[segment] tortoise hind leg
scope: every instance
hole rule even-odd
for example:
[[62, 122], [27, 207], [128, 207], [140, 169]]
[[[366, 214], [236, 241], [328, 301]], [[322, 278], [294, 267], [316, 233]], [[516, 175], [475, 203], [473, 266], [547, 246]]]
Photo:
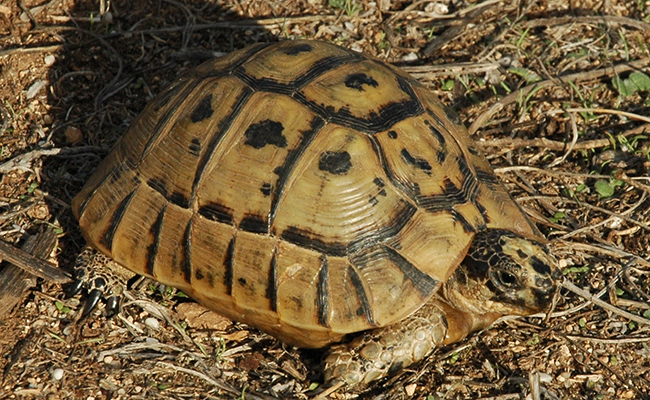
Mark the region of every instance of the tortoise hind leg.
[[79, 293], [82, 289], [87, 292], [87, 296], [81, 316], [83, 318], [87, 316], [96, 306], [102, 298], [106, 300], [106, 313], [109, 318], [119, 312], [120, 303], [120, 299], [126, 287], [126, 282], [136, 274], [127, 270], [116, 263], [108, 257], [96, 250], [87, 246], [77, 257], [73, 271], [74, 281], [62, 287], [66, 296], [71, 297]]
[[330, 383], [341, 381], [348, 385], [365, 384], [388, 375], [423, 359], [445, 340], [447, 325], [444, 308], [436, 301], [430, 301], [415, 313], [402, 321], [390, 326], [365, 332], [348, 343], [336, 345], [331, 347], [324, 362], [325, 382]]

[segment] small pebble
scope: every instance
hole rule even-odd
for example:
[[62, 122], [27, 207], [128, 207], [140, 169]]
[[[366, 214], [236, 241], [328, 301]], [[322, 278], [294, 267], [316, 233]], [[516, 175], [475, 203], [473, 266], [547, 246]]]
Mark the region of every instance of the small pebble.
[[553, 379], [552, 376], [546, 373], [541, 372], [540, 374], [539, 372], [539, 378], [540, 382], [544, 383], [548, 383], [552, 382]]
[[413, 396], [417, 387], [417, 385], [415, 384], [410, 384], [405, 387], [405, 391], [408, 396]]
[[42, 89], [46, 87], [47, 83], [45, 80], [37, 80], [31, 85], [27, 91], [26, 98], [29, 100], [35, 97]]
[[158, 320], [152, 317], [149, 317], [145, 319], [145, 325], [150, 328], [155, 330], [159, 330], [160, 328], [160, 324]]
[[81, 142], [84, 138], [83, 134], [80, 128], [70, 125], [65, 129], [64, 134], [68, 143], [72, 145], [75, 145]]
[[54, 65], [54, 64], [56, 60], [55, 56], [50, 54], [50, 55], [45, 56], [44, 61], [46, 66], [50, 67], [50, 66]]
[[403, 61], [408, 62], [412, 61], [416, 61], [418, 60], [418, 56], [417, 54], [412, 52], [413, 53], [409, 53], [403, 56]]
[[106, 364], [110, 364], [113, 362], [114, 358], [111, 356], [106, 356], [103, 358], [103, 362]]
[[53, 379], [58, 381], [58, 380], [62, 379], [64, 373], [63, 369], [59, 368], [55, 368], [52, 372], [52, 377]]

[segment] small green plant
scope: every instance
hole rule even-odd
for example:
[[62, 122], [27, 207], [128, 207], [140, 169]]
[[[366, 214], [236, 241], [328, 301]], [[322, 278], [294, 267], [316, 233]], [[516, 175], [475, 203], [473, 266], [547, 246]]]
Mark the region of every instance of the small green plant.
[[72, 310], [59, 301], [55, 301], [55, 305], [57, 309], [60, 313], [66, 314], [70, 312]]
[[[594, 96], [599, 91], [595, 90], [590, 90], [590, 97], [587, 99], [583, 96], [578, 87], [572, 82], [568, 82], [571, 87], [579, 98], [582, 104], [583, 108], [592, 108], [594, 103]], [[586, 122], [588, 122], [597, 118], [592, 112], [587, 112], [583, 111], [579, 113]]]
[[569, 53], [566, 56], [566, 58], [570, 58], [577, 59], [587, 56], [589, 54], [587, 49], [585, 48], [580, 48], [578, 51]]
[[447, 79], [449, 80], [444, 80], [441, 87], [441, 90], [446, 91], [450, 91], [454, 88], [455, 84], [455, 80], [451, 79]]
[[328, 2], [329, 6], [336, 9], [343, 10], [348, 17], [353, 17], [357, 15], [361, 11], [362, 7], [354, 0], [329, 0]]
[[590, 269], [590, 267], [586, 265], [585, 266], [577, 267], [568, 267], [562, 270], [563, 275], [573, 274], [584, 273], [588, 272]]
[[537, 91], [541, 90], [542, 88], [541, 86], [537, 86], [532, 89], [524, 98], [523, 93], [524, 92], [519, 92], [518, 105], [522, 115], [526, 114], [532, 106], [532, 104], [530, 104], [530, 99], [535, 95]]
[[530, 27], [523, 31], [519, 31], [521, 30], [515, 28], [515, 30], [518, 35], [517, 39], [514, 41], [514, 45], [518, 48], [521, 48], [526, 39], [529, 37], [529, 33]]
[[609, 181], [602, 179], [597, 180], [594, 185], [595, 190], [597, 191], [601, 198], [608, 198], [614, 195], [616, 187], [623, 186], [624, 182], [618, 179], [610, 178]]
[[642, 72], [637, 71], [630, 74], [628, 78], [622, 79], [618, 76], [614, 77], [612, 81], [614, 88], [618, 91], [621, 96], [626, 97], [634, 95], [637, 91], [650, 91], [650, 77], [646, 74]]
[[36, 182], [32, 182], [29, 186], [27, 190], [28, 193], [32, 194], [38, 187], [38, 183]]
[[623, 135], [618, 135], [617, 138], [620, 144], [622, 149], [628, 151], [635, 151], [640, 143], [638, 142], [648, 139], [648, 137], [644, 135], [636, 135], [630, 138]]
[[538, 334], [534, 334], [532, 338], [525, 343], [529, 346], [533, 346], [539, 344], [540, 341], [539, 336]]
[[390, 46], [390, 44], [386, 37], [386, 33], [383, 31], [382, 30], [381, 35], [378, 45], [379, 49], [384, 50], [388, 49]]
[[246, 400], [246, 396], [245, 394], [248, 387], [245, 383], [242, 388], [240, 396], [239, 395], [238, 400]]
[[512, 67], [508, 69], [509, 72], [515, 75], [522, 77], [528, 84], [536, 82], [541, 81], [541, 79], [538, 74], [537, 74], [533, 71], [526, 68], [516, 67]]
[[565, 217], [565, 213], [561, 212], [556, 212], [553, 217], [549, 218], [550, 221], [554, 223], [557, 223], [561, 221]]
[[223, 355], [227, 349], [226, 346], [226, 342], [224, 338], [220, 336], [219, 336], [217, 340], [218, 342], [216, 346], [215, 347], [215, 351], [214, 356], [217, 361], [221, 360]]

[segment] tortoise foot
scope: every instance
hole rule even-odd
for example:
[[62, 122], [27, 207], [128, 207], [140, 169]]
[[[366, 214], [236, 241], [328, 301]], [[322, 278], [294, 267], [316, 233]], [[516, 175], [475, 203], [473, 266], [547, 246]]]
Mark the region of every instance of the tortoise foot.
[[97, 306], [103, 300], [105, 304], [106, 316], [111, 317], [119, 313], [121, 298], [126, 287], [126, 283], [134, 274], [129, 272], [101, 253], [88, 247], [81, 252], [77, 258], [73, 272], [74, 281], [63, 286], [64, 294], [68, 297], [72, 297], [82, 292], [87, 294], [82, 313], [82, 318], [88, 316]]
[[435, 347], [441, 344], [445, 338], [447, 326], [444, 310], [435, 302], [429, 302], [414, 314], [401, 322], [385, 328], [368, 331], [357, 337], [349, 343], [332, 346], [324, 362], [325, 383], [341, 381], [348, 385], [366, 384], [384, 377], [423, 359], [431, 353]]

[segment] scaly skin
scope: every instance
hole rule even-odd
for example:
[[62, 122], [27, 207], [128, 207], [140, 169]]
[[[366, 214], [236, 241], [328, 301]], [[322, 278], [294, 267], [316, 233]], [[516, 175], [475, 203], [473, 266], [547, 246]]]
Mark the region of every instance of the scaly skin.
[[431, 301], [401, 323], [363, 333], [348, 344], [340, 344], [332, 346], [324, 363], [325, 382], [342, 381], [349, 385], [366, 384], [423, 359], [432, 352], [435, 347], [443, 343], [447, 332], [447, 325], [444, 308], [438, 301]]
[[472, 332], [489, 326], [501, 314], [489, 313], [475, 315], [453, 308], [440, 298], [435, 298], [401, 323], [366, 332], [349, 343], [332, 346], [324, 362], [325, 382], [342, 381], [348, 385], [366, 384], [406, 367], [427, 357], [438, 346], [459, 341]]

